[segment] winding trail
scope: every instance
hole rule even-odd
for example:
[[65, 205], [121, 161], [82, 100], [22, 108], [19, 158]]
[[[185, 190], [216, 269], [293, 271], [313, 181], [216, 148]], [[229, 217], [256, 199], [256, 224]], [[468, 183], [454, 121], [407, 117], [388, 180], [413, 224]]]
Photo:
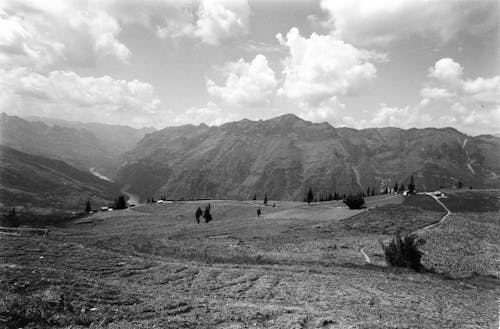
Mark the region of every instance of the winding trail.
[[447, 219], [452, 212], [434, 195], [430, 193], [427, 193], [425, 194], [430, 196], [445, 209], [447, 213], [437, 222], [434, 223], [423, 227], [416, 232], [420, 232], [426, 230], [442, 223]]
[[360, 253], [364, 256], [365, 260], [368, 264], [371, 264], [371, 261], [369, 257], [364, 251], [364, 247], [360, 249]]
[[[446, 214], [438, 221], [429, 225], [423, 227], [417, 230], [416, 233], [421, 233], [428, 229], [429, 229], [444, 222], [449, 216], [449, 215], [453, 213], [440, 201], [437, 197], [430, 193], [425, 193], [425, 194], [430, 196], [431, 197], [438, 203], [442, 206], [445, 211], [446, 209]], [[364, 247], [360, 249], [360, 252], [363, 256], [366, 262], [366, 263], [371, 264], [371, 261], [368, 255], [364, 252], [365, 247]]]

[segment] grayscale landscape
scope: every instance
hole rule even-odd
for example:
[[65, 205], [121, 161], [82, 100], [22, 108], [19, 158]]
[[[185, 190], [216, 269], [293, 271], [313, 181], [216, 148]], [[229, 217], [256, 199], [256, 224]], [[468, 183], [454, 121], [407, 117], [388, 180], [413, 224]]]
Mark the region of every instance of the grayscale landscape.
[[0, 328], [279, 328], [394, 329], [499, 328], [500, 265], [500, 35], [499, 2], [492, 0], [469, 1], [413, 0], [392, 3], [366, 0], [264, 1], [256, 0], [36, 1], [0, 0]]

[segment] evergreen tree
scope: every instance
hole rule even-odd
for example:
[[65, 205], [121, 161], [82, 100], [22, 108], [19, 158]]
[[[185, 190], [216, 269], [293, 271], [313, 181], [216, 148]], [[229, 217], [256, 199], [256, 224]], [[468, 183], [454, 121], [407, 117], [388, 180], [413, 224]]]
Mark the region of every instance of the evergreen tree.
[[397, 193], [398, 191], [398, 185], [397, 180], [394, 186], [394, 192]]
[[85, 213], [90, 213], [91, 211], [91, 205], [90, 200], [87, 200], [85, 208]]
[[460, 189], [464, 186], [463, 185], [462, 181], [459, 180], [457, 184], [458, 189]]
[[306, 201], [309, 205], [314, 199], [314, 195], [312, 191], [312, 190], [311, 186], [306, 196]]
[[383, 194], [388, 194], [388, 188], [386, 187], [383, 192]]
[[254, 200], [256, 200], [257, 199], [256, 194], [254, 194], [253, 199]]
[[126, 202], [124, 196], [120, 195], [116, 200], [117, 200], [115, 204], [114, 210], [115, 209], [126, 209], [127, 207]]
[[198, 225], [200, 222], [200, 217], [202, 216], [203, 212], [201, 208], [199, 206], [195, 213], [195, 215]]
[[370, 196], [370, 187], [368, 187], [366, 192], [366, 196]]
[[10, 213], [5, 217], [5, 225], [11, 227], [18, 227], [19, 225], [19, 220], [15, 207], [14, 207]]
[[268, 199], [267, 195], [266, 193], [264, 199], [263, 204], [266, 205], [267, 205]]
[[410, 183], [408, 185], [408, 193], [411, 194], [415, 194], [415, 187], [414, 176], [412, 175], [410, 179]]
[[400, 188], [399, 189], [400, 192], [404, 192], [405, 191], [405, 187], [404, 184], [401, 184]]
[[371, 193], [372, 196], [375, 196], [375, 188], [372, 188]]
[[212, 216], [210, 212], [211, 209], [210, 204], [205, 208], [204, 214], [203, 212], [203, 216], [205, 219], [205, 223], [210, 223], [208, 222], [212, 221]]
[[330, 192], [328, 196], [328, 201], [330, 201], [334, 200], [334, 198], [332, 194]]

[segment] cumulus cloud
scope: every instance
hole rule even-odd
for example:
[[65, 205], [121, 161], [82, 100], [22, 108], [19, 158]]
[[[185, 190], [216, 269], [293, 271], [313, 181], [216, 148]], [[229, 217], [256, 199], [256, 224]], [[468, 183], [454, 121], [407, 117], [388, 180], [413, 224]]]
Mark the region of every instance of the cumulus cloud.
[[436, 36], [445, 41], [455, 38], [462, 33], [473, 35], [479, 35], [498, 26], [498, 1], [492, 0], [471, 1], [467, 0], [446, 1], [434, 0], [409, 0], [385, 1], [361, 0], [357, 1], [345, 0], [321, 0], [321, 7], [328, 13], [329, 19], [323, 24], [334, 30], [335, 34], [343, 39], [356, 44], [383, 44], [417, 35], [424, 36], [428, 35]]
[[236, 62], [231, 62], [227, 63], [221, 68], [221, 72], [225, 80], [222, 86], [217, 85], [213, 80], [207, 80], [207, 90], [210, 96], [215, 100], [221, 101], [222, 103], [233, 106], [256, 106], [269, 104], [275, 92], [277, 84], [274, 72], [268, 65], [268, 59], [259, 53], [252, 61], [248, 63], [241, 59]]
[[319, 35], [314, 33], [308, 38], [301, 36], [298, 28], [292, 28], [284, 38], [281, 34], [276, 35], [279, 42], [289, 50], [289, 56], [285, 58], [283, 71], [284, 79], [282, 87], [279, 89], [279, 93], [299, 102], [311, 105], [316, 105], [332, 97], [350, 94], [356, 94], [375, 78], [377, 71], [374, 64], [369, 61], [376, 58], [374, 53], [359, 49], [331, 35]]
[[248, 30], [248, 25], [250, 10], [247, 0], [187, 0], [183, 1], [169, 0], [147, 0], [143, 1], [121, 0], [103, 0], [101, 5], [123, 24], [139, 23], [154, 31], [161, 38], [170, 38], [175, 39], [185, 37], [194, 38], [206, 44], [217, 45], [223, 40], [245, 34]]
[[168, 121], [161, 108], [161, 103], [150, 84], [135, 80], [130, 81], [114, 79], [108, 76], [96, 77], [82, 77], [72, 71], [52, 71], [46, 74], [37, 73], [27, 68], [17, 68], [12, 70], [0, 70], [0, 84], [1, 94], [0, 111], [27, 116], [32, 115], [55, 117], [70, 120], [86, 121], [90, 118], [94, 121], [119, 124], [127, 124], [135, 126], [157, 125]]
[[437, 61], [429, 70], [428, 79], [421, 91], [422, 99], [420, 103], [420, 111], [429, 110], [434, 112], [435, 122], [443, 124], [452, 124], [460, 129], [462, 129], [476, 133], [485, 133], [493, 131], [498, 131], [498, 124], [500, 121], [500, 75], [495, 76], [488, 78], [478, 77], [474, 79], [468, 79], [463, 77], [463, 67], [451, 58], [444, 58]]
[[121, 29], [116, 20], [107, 13], [97, 8], [89, 6], [77, 8], [75, 2], [58, 0], [45, 2], [35, 1], [17, 1], [13, 0], [5, 2], [0, 12], [0, 64], [7, 67], [26, 66], [42, 69], [58, 64], [70, 64], [85, 66], [94, 63], [99, 57], [110, 56], [127, 63], [130, 55], [130, 50], [116, 38]]
[[183, 113], [174, 117], [172, 124], [176, 125], [193, 124], [199, 124], [203, 123], [212, 126], [217, 126], [222, 124], [228, 122], [234, 121], [242, 118], [239, 114], [235, 113], [228, 112], [221, 109], [216, 103], [209, 101], [206, 106], [198, 107], [194, 107], [190, 108]]

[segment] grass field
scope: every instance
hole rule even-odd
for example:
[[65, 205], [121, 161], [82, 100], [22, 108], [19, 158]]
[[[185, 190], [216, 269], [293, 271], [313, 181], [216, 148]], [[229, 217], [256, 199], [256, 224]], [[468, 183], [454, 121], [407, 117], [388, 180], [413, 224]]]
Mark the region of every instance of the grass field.
[[[169, 204], [149, 204], [121, 211], [101, 212], [73, 222], [64, 228], [52, 228], [47, 236], [0, 236], [0, 324], [12, 328], [26, 327], [121, 328], [498, 328], [496, 299], [500, 290], [495, 257], [498, 253], [498, 217], [493, 213], [458, 214], [426, 231], [425, 263], [437, 273], [415, 273], [409, 270], [387, 268], [377, 239], [389, 239], [396, 231], [411, 232], [438, 221], [444, 213], [429, 196], [410, 199], [399, 196], [379, 196], [366, 199], [369, 209], [354, 211], [346, 209], [341, 202], [326, 202], [308, 205], [294, 202], [276, 202], [276, 207], [265, 207], [252, 201], [210, 200], [214, 222], [196, 224], [193, 211], [209, 202], [177, 202]], [[366, 264], [361, 248], [369, 255], [373, 264]], [[263, 209], [263, 217], [257, 218], [256, 209]]]

